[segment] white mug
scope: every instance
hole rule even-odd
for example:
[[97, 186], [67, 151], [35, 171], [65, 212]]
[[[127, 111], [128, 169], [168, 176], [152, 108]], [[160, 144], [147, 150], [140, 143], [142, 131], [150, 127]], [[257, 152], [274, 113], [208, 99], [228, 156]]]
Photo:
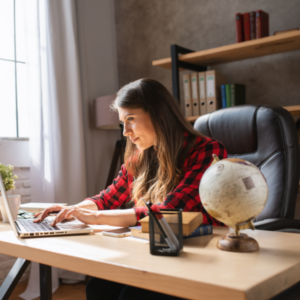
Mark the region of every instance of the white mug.
[[[12, 196], [7, 196], [8, 200], [8, 204], [9, 204], [12, 216], [14, 220], [16, 220], [18, 215], [18, 211], [20, 207], [21, 200], [21, 196], [19, 195], [10, 195]], [[2, 197], [0, 197], [0, 206], [2, 217], [2, 219], [4, 223], [8, 223], [9, 221], [3, 201]]]

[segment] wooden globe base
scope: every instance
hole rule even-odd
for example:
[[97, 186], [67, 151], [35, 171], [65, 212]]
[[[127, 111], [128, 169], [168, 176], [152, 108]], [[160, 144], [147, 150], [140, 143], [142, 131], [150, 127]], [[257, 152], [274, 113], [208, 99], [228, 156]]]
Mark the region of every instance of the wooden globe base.
[[259, 246], [257, 241], [254, 239], [245, 234], [236, 235], [233, 233], [229, 233], [231, 234], [227, 234], [227, 236], [219, 240], [217, 244], [217, 248], [221, 250], [235, 252], [253, 252], [259, 250]]

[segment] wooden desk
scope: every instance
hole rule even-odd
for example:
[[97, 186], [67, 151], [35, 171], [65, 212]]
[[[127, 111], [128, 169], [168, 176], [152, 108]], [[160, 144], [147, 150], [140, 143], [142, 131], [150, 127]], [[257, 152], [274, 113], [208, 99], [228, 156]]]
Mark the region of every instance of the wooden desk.
[[47, 238], [17, 239], [8, 225], [0, 223], [0, 252], [9, 255], [85, 274], [164, 293], [191, 299], [226, 299], [231, 300], [246, 299], [257, 300], [270, 298], [300, 281], [300, 235], [288, 233], [246, 230], [249, 235], [257, 239], [260, 245], [260, 251], [253, 253], [233, 253], [221, 251], [216, 248], [217, 240], [228, 232], [228, 229], [215, 227], [213, 235], [186, 240], [184, 244], [184, 252], [178, 257], [162, 257], [150, 255], [148, 241], [136, 239], [130, 237], [121, 239], [103, 236], [101, 233], [81, 236], [51, 237]]

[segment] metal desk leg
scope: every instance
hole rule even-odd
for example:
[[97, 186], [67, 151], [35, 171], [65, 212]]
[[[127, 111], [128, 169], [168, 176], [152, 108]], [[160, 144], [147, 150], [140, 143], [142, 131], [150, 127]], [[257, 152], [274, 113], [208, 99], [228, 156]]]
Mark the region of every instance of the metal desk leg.
[[45, 264], [40, 264], [40, 299], [43, 300], [51, 300], [52, 298], [52, 281], [51, 266], [43, 265]]
[[0, 288], [0, 299], [3, 300], [9, 299], [10, 296], [18, 282], [28, 266], [30, 262], [31, 261], [25, 260], [27, 259], [18, 258], [8, 274]]

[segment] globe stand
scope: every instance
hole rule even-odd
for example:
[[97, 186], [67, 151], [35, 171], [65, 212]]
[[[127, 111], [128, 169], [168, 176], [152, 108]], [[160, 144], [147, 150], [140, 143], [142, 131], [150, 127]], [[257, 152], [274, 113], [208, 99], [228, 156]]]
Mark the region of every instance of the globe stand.
[[217, 248], [221, 250], [235, 252], [253, 252], [259, 250], [259, 246], [257, 241], [246, 234], [243, 234], [237, 235], [234, 233], [229, 233], [231, 234], [227, 234], [227, 236], [219, 240], [217, 244]]
[[219, 240], [217, 246], [220, 249], [225, 251], [240, 252], [253, 252], [259, 250], [259, 246], [257, 241], [254, 239], [245, 234], [240, 233], [240, 230], [245, 229], [250, 229], [255, 230], [255, 228], [252, 220], [248, 221], [243, 223], [235, 224], [234, 227], [235, 231], [236, 232], [227, 234], [227, 236]]

